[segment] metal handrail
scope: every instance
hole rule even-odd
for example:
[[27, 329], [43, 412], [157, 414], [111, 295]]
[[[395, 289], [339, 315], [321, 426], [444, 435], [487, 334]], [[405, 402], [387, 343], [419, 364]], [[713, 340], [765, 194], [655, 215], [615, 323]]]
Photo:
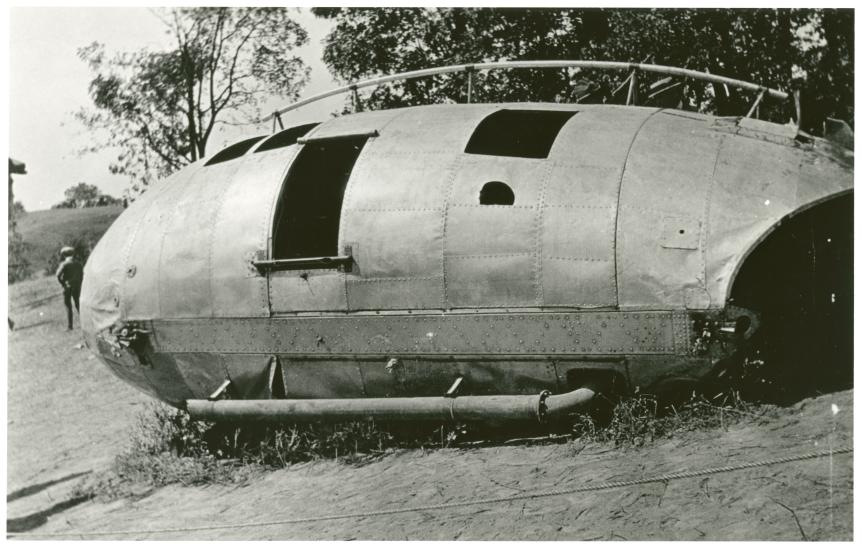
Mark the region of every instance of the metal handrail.
[[354, 92], [359, 89], [400, 80], [408, 80], [449, 73], [464, 72], [471, 76], [472, 72], [505, 69], [575, 68], [626, 71], [640, 71], [675, 76], [725, 85], [735, 88], [755, 92], [761, 92], [773, 98], [784, 101], [790, 97], [788, 93], [749, 82], [713, 74], [676, 67], [650, 64], [606, 61], [564, 60], [538, 60], [536, 61], [507, 61], [453, 65], [412, 71], [379, 77], [349, 84], [298, 101], [277, 110], [262, 120], [264, 122], [279, 118], [283, 114], [314, 102], [343, 93]]

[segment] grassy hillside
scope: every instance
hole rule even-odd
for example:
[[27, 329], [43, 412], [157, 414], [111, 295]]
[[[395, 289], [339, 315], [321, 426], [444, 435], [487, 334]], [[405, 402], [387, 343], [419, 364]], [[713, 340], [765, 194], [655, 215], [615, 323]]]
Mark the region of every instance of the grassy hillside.
[[78, 209], [55, 209], [30, 212], [18, 218], [18, 229], [28, 247], [27, 258], [30, 262], [34, 275], [39, 275], [52, 266], [56, 266], [59, 249], [64, 245], [79, 246], [83, 245], [91, 249], [123, 210], [122, 206], [107, 206]]

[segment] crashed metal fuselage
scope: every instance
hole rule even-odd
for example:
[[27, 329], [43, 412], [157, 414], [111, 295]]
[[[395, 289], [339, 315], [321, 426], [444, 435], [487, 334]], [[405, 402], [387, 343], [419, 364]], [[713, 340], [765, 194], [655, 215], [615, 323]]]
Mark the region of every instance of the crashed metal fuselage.
[[[656, 108], [519, 103], [428, 106], [354, 114], [326, 121], [295, 136], [256, 143], [247, 152], [224, 162], [199, 161], [151, 188], [120, 216], [91, 254], [85, 269], [81, 316], [87, 343], [120, 378], [173, 405], [208, 397], [229, 379], [233, 399], [436, 396], [460, 377], [462, 394], [562, 393], [598, 378], [645, 389], [673, 380], [703, 378], [758, 331], [760, 313], [730, 299], [734, 281], [746, 258], [781, 222], [820, 203], [852, 192], [852, 153], [815, 138], [802, 141], [787, 127], [745, 118], [724, 118]], [[531, 116], [560, 121], [546, 151], [524, 151], [518, 135], [527, 132]], [[482, 124], [502, 111], [518, 113], [509, 129], [504, 115], [481, 136]], [[483, 189], [503, 189], [502, 199], [482, 199]], [[346, 187], [315, 192], [341, 177]]]

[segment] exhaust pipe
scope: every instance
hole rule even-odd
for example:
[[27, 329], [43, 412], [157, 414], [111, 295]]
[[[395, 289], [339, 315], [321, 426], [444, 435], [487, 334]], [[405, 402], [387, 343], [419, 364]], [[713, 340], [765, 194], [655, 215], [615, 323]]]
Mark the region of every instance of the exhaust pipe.
[[589, 403], [595, 395], [595, 391], [588, 388], [580, 388], [571, 392], [555, 396], [546, 391], [536, 395], [507, 395], [485, 396], [331, 399], [216, 400], [186, 400], [186, 409], [194, 420], [232, 422], [270, 422], [281, 423], [317, 421], [335, 422], [367, 418], [382, 420], [420, 420], [466, 422], [486, 420], [514, 421], [529, 420], [544, 423], [551, 419], [562, 417]]

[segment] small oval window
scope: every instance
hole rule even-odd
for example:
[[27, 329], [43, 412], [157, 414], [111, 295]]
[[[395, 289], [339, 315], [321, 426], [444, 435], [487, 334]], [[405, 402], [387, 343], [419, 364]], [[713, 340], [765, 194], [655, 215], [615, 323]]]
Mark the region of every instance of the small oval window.
[[513, 205], [515, 198], [512, 189], [505, 183], [497, 181], [492, 181], [485, 184], [480, 191], [479, 199], [481, 205]]

